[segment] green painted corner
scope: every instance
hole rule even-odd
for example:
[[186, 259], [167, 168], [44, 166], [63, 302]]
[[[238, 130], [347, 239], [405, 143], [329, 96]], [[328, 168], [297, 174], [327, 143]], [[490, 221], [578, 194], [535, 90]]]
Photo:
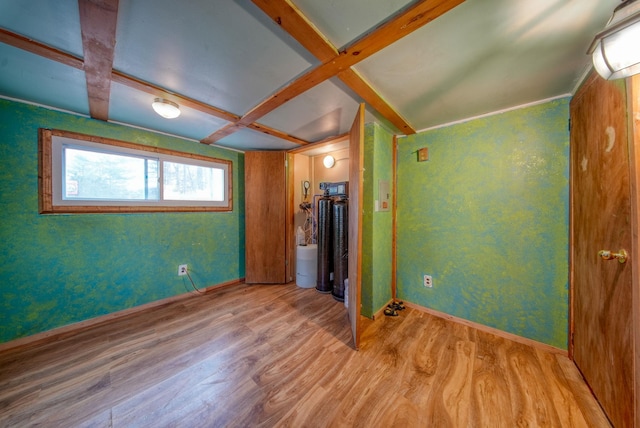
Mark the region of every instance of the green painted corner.
[[393, 134], [378, 124], [373, 123], [365, 125], [364, 155], [363, 193], [363, 213], [362, 278], [362, 305], [361, 314], [370, 318], [391, 299], [392, 249], [392, 216], [391, 211], [375, 211], [375, 201], [379, 200], [378, 189], [379, 180], [388, 181], [392, 185], [392, 171], [391, 167], [393, 158]]
[[[569, 97], [551, 102], [425, 132], [400, 139], [398, 153], [398, 192], [397, 281], [399, 298], [433, 309], [563, 349], [567, 349], [568, 313], [569, 109]], [[417, 162], [417, 150], [428, 146], [430, 159], [426, 162]], [[434, 286], [431, 290], [422, 285], [423, 274], [433, 275]]]
[[[187, 263], [192, 277], [199, 288], [244, 277], [244, 158], [242, 154], [171, 137], [5, 100], [0, 100], [0, 198], [3, 208], [0, 218], [0, 248], [3, 256], [0, 260], [0, 343], [173, 296], [189, 292], [192, 286], [186, 278], [177, 276], [177, 264]], [[39, 215], [38, 210], [38, 128], [61, 129], [232, 160], [233, 170], [233, 212], [224, 213], [83, 214], [79, 215]]]

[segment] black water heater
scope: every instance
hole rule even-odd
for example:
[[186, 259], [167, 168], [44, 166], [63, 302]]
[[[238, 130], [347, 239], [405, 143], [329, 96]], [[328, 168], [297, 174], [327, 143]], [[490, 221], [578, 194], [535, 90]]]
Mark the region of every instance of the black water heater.
[[331, 275], [333, 272], [333, 245], [332, 222], [332, 215], [333, 199], [328, 197], [323, 197], [318, 200], [317, 219], [317, 257], [318, 257], [316, 290], [322, 293], [328, 293], [332, 292], [333, 286], [331, 279]]
[[334, 279], [332, 295], [337, 301], [344, 301], [345, 286], [344, 282], [348, 277], [348, 204], [346, 200], [336, 200], [333, 205], [333, 215], [332, 219], [333, 237], [333, 257]]

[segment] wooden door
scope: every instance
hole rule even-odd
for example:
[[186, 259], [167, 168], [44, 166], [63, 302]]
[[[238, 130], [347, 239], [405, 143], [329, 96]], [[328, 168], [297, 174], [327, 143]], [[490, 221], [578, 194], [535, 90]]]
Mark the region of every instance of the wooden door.
[[348, 267], [348, 314], [352, 331], [355, 349], [359, 349], [360, 338], [359, 323], [361, 304], [362, 233], [362, 216], [361, 197], [362, 193], [364, 164], [363, 157], [364, 129], [364, 104], [360, 104], [358, 111], [350, 131], [349, 172], [349, 214], [348, 251], [349, 256]]
[[632, 262], [620, 263], [616, 260], [604, 260], [597, 254], [601, 250], [631, 250], [630, 178], [625, 89], [623, 81], [607, 82], [594, 73], [581, 88], [571, 102], [571, 156], [572, 304], [572, 357], [615, 427], [633, 427], [634, 409], [634, 354], [632, 308]]
[[630, 143], [631, 204], [632, 234], [632, 252], [634, 256], [630, 258], [632, 270], [632, 288], [633, 299], [632, 299], [634, 348], [635, 352], [634, 379], [635, 405], [635, 427], [640, 427], [640, 260], [638, 256], [640, 252], [640, 73], [627, 80], [628, 86], [628, 111]]
[[245, 152], [245, 283], [286, 283], [287, 239], [286, 216], [287, 209], [286, 200], [286, 179], [285, 152], [273, 151], [269, 152]]

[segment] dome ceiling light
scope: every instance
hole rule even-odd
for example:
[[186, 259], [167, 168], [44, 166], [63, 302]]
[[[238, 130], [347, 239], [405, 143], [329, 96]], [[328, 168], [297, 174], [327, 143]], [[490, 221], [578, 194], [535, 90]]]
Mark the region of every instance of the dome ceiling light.
[[603, 78], [610, 80], [628, 77], [640, 72], [640, 15], [640, 0], [627, 0], [615, 8], [613, 15], [603, 31], [596, 35], [587, 52], [592, 55], [593, 64], [595, 69]]
[[156, 113], [165, 118], [170, 119], [177, 118], [181, 112], [178, 104], [168, 100], [160, 98], [156, 98], [152, 104], [152, 106]]

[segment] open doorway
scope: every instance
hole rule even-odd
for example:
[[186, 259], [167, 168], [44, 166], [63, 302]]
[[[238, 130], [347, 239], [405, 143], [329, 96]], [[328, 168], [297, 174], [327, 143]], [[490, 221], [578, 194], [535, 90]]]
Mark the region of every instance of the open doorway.
[[[359, 348], [359, 325], [361, 298], [361, 279], [362, 213], [360, 206], [363, 168], [364, 104], [361, 104], [349, 134], [334, 140], [314, 145], [310, 148], [301, 148], [289, 153], [290, 170], [289, 177], [291, 181], [288, 187], [291, 194], [290, 232], [292, 237], [296, 237], [296, 232], [300, 226], [304, 235], [304, 242], [314, 243], [322, 241], [315, 235], [322, 229], [317, 221], [320, 205], [315, 202], [321, 200], [332, 194], [325, 186], [320, 193], [320, 183], [331, 183], [338, 185], [332, 189], [337, 190], [335, 194], [347, 197], [349, 207], [342, 211], [347, 213], [345, 230], [348, 235], [343, 238], [348, 247], [341, 249], [348, 258], [348, 268], [345, 273], [345, 281], [341, 282], [342, 296], [331, 293], [339, 300], [345, 301], [352, 330], [355, 350]], [[297, 248], [297, 239], [289, 239], [292, 250]], [[320, 286], [320, 262], [318, 268], [318, 290], [323, 291]]]

